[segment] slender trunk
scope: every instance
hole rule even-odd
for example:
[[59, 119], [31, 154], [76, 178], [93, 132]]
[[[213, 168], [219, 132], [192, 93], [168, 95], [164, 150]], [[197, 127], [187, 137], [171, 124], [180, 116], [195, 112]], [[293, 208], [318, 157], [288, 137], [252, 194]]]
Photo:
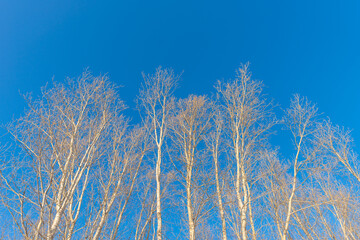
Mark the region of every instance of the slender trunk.
[[[144, 195], [143, 200], [141, 204], [141, 209], [138, 220], [135, 233], [135, 240], [140, 240], [142, 236], [144, 229], [146, 229], [147, 224], [149, 223], [151, 219], [153, 214], [156, 211], [153, 211], [153, 204], [149, 205], [151, 206], [149, 213], [150, 212], [148, 217], [140, 233], [140, 235], [138, 235], [139, 230], [142, 218], [142, 216], [145, 210], [147, 197], [150, 190], [149, 191], [150, 186], [148, 186], [146, 187]], [[114, 240], [116, 238], [114, 237], [110, 240]], [[155, 205], [155, 201], [154, 200], [154, 205]], [[155, 210], [155, 206], [154, 207]]]
[[[152, 218], [152, 216], [154, 212], [151, 206], [151, 210], [149, 215], [145, 222], [145, 223], [141, 230], [139, 235], [137, 234], [138, 232], [138, 230], [140, 222], [138, 224], [135, 236], [135, 240], [139, 240], [142, 239], [143, 234], [144, 235], [147, 228], [149, 229], [148, 226], [151, 222]], [[141, 220], [140, 218], [139, 220]]]
[[349, 239], [345, 225], [345, 220], [344, 222], [338, 213], [338, 211], [336, 207], [334, 206], [333, 206], [336, 218], [338, 219], [341, 229], [343, 233], [344, 238], [345, 240], [349, 240]]
[[293, 179], [293, 185], [291, 194], [289, 199], [287, 213], [285, 225], [283, 233], [281, 238], [282, 240], [286, 240], [287, 236], [287, 234], [291, 217], [292, 213], [292, 208], [293, 198], [295, 194], [296, 188], [296, 182], [297, 184], [296, 177], [296, 172]]
[[[127, 160], [123, 168], [121, 175], [120, 175], [117, 183], [112, 194], [110, 194], [110, 190], [111, 184], [108, 184], [107, 189], [106, 187], [104, 198], [102, 204], [101, 203], [102, 208], [100, 220], [96, 227], [94, 235], [92, 239], [95, 240], [99, 239], [104, 225], [107, 219], [113, 204], [114, 204], [117, 194], [122, 182], [123, 182], [123, 178], [127, 169], [128, 163], [129, 165], [129, 160]], [[108, 181], [111, 182], [111, 181], [112, 180]]]
[[227, 240], [226, 226], [225, 215], [224, 209], [222, 201], [222, 196], [220, 187], [219, 178], [218, 162], [217, 155], [214, 156], [215, 170], [215, 175], [216, 185], [218, 200], [220, 216], [222, 224], [222, 238], [223, 240]]
[[244, 198], [241, 211], [241, 228], [242, 236], [243, 240], [247, 240], [247, 229], [246, 231], [247, 220], [246, 218], [247, 212], [248, 196], [246, 186], [246, 181], [245, 172], [243, 164], [242, 163], [241, 171], [242, 175], [241, 173], [242, 186], [244, 193]]
[[119, 226], [121, 222], [123, 214], [124, 214], [125, 210], [125, 209], [132, 194], [135, 183], [135, 181], [139, 172], [139, 170], [143, 159], [141, 156], [141, 159], [140, 159], [134, 175], [132, 179], [132, 182], [127, 196], [119, 214], [116, 219], [115, 225], [110, 238], [112, 240], [116, 238]]
[[293, 200], [295, 193], [297, 185], [297, 180], [298, 166], [298, 160], [300, 152], [303, 135], [302, 135], [300, 139], [299, 143], [297, 147], [297, 153], [295, 158], [294, 169], [294, 174], [293, 178], [292, 189], [290, 197], [289, 196], [288, 206], [286, 218], [285, 225], [283, 233], [281, 237], [282, 240], [286, 240], [287, 238], [287, 234], [289, 227], [291, 217], [292, 213], [292, 206]]
[[156, 168], [156, 206], [157, 226], [157, 240], [161, 240], [162, 238], [162, 226], [161, 207], [161, 187], [160, 183], [161, 167], [161, 144], [159, 144], [158, 147], [157, 157]]
[[250, 223], [252, 231], [252, 240], [256, 240], [257, 239], [256, 234], [255, 226], [254, 221], [252, 209], [252, 204], [249, 185], [248, 183], [247, 186], [249, 197], [248, 196], [249, 201], [248, 205], [249, 207], [249, 215]]
[[[247, 209], [246, 202], [247, 197], [246, 184], [245, 172], [243, 159], [240, 159], [240, 153], [238, 144], [239, 137], [237, 136], [235, 148], [235, 152], [237, 165], [236, 186], [236, 191], [239, 209], [240, 209], [240, 216], [241, 232], [242, 240], [247, 240], [247, 234], [246, 227], [247, 223], [246, 214]], [[242, 199], [240, 189], [241, 186], [243, 189], [244, 195], [244, 199]]]
[[241, 232], [242, 238], [243, 240], [247, 240], [246, 225], [246, 209], [245, 202], [242, 200], [240, 190], [240, 185], [241, 181], [240, 172], [241, 172], [239, 164], [238, 163], [237, 169], [236, 186], [236, 190], [238, 206], [240, 210], [240, 216]]
[[187, 168], [186, 186], [187, 200], [188, 219], [189, 223], [189, 239], [191, 240], [195, 240], [195, 227], [193, 215], [193, 211], [191, 197], [191, 187], [192, 169], [192, 163], [190, 163]]

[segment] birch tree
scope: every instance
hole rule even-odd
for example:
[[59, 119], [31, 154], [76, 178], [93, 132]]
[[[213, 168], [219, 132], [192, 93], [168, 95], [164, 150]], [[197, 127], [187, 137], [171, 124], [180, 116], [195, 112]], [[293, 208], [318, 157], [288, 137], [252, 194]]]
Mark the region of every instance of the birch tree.
[[[326, 207], [329, 212], [329, 218], [336, 219], [340, 230], [338, 233], [331, 224], [326, 229], [336, 236], [343, 239], [355, 239], [359, 238], [358, 232], [360, 227], [358, 219], [359, 211], [359, 203], [358, 194], [360, 183], [359, 163], [357, 154], [353, 150], [353, 143], [350, 134], [350, 132], [339, 126], [333, 125], [328, 119], [317, 124], [317, 130], [315, 134], [315, 138], [321, 147], [322, 155], [326, 156], [324, 164], [328, 167], [322, 173], [321, 182], [320, 186], [325, 196], [329, 199], [329, 203]], [[322, 218], [325, 225], [329, 220]]]
[[[111, 83], [106, 75], [94, 76], [86, 70], [78, 79], [68, 79], [63, 83], [53, 83], [51, 87], [44, 87], [36, 100], [27, 95], [28, 107], [23, 115], [7, 125], [8, 135], [15, 145], [0, 146], [0, 222], [0, 238], [35, 240], [106, 239], [178, 239], [186, 236], [190, 239], [294, 239], [342, 239], [351, 240], [360, 239], [360, 165], [350, 132], [326, 120], [322, 120], [315, 105], [306, 98], [294, 95], [281, 123], [274, 118], [274, 105], [264, 97], [262, 82], [252, 79], [248, 63], [237, 69], [235, 79], [217, 82], [216, 102], [205, 96], [190, 95], [176, 102], [173, 93], [179, 77], [170, 69], [157, 68], [154, 74], [143, 75], [144, 81], [138, 99], [141, 120], [138, 124], [124, 115], [125, 104], [118, 97], [115, 85]], [[274, 124], [287, 130], [293, 143], [293, 150], [288, 150], [287, 140], [282, 139], [279, 146], [273, 146], [271, 135]]]
[[334, 159], [334, 161], [340, 163], [360, 184], [360, 166], [359, 162], [357, 158], [358, 157], [352, 149], [353, 145], [353, 142], [350, 135], [350, 131], [347, 131], [339, 126], [333, 125], [329, 120], [321, 122], [317, 126], [318, 131], [317, 132], [316, 137], [320, 143], [326, 150], [330, 152]]
[[12, 215], [13, 219], [24, 239], [46, 239], [50, 240], [55, 238], [69, 239], [73, 236], [84, 202], [86, 191], [92, 172], [92, 167], [102, 156], [104, 152], [103, 146], [108, 144], [107, 134], [111, 131], [124, 106], [122, 102], [117, 100], [114, 88], [108, 81], [106, 76], [93, 77], [89, 72], [85, 72], [76, 80], [68, 80], [67, 84], [54, 84], [53, 88], [43, 88], [41, 98], [35, 101], [29, 100], [29, 106], [26, 114], [8, 126], [8, 131], [22, 150], [12, 162], [13, 172], [9, 169], [1, 174], [4, 190], [2, 194], [3, 200]]
[[174, 106], [173, 92], [175, 88], [179, 77], [175, 75], [171, 69], [164, 69], [159, 67], [153, 75], [147, 75], [143, 74], [144, 84], [140, 92], [139, 101], [140, 107], [143, 112], [150, 122], [152, 127], [151, 132], [151, 137], [156, 145], [156, 165], [155, 169], [156, 189], [156, 208], [157, 230], [157, 240], [162, 240], [162, 228], [161, 197], [162, 193], [161, 186], [161, 176], [162, 172], [161, 169], [163, 157], [163, 147], [166, 135], [167, 135], [169, 118], [172, 113]]
[[256, 240], [256, 231], [253, 216], [251, 210], [252, 195], [249, 182], [251, 179], [251, 173], [256, 163], [254, 157], [256, 153], [256, 149], [265, 137], [265, 133], [273, 126], [275, 122], [272, 117], [271, 108], [271, 104], [265, 100], [262, 94], [262, 83], [251, 79], [251, 74], [249, 71], [249, 64], [244, 64], [237, 70], [235, 79], [227, 83], [219, 82], [216, 87], [218, 92], [222, 99], [224, 111], [226, 114], [226, 123], [228, 127], [229, 135], [231, 143], [231, 149], [235, 162], [236, 169], [235, 172], [235, 190], [238, 209], [240, 213], [240, 217], [241, 239], [246, 240], [249, 234], [247, 227], [249, 223], [251, 227], [251, 237]]
[[202, 212], [205, 206], [206, 200], [200, 188], [195, 189], [195, 179], [199, 176], [193, 175], [197, 173], [195, 170], [199, 170], [200, 161], [197, 147], [202, 140], [205, 134], [208, 129], [211, 118], [211, 114], [209, 106], [210, 102], [203, 96], [195, 96], [193, 95], [184, 100], [180, 100], [178, 104], [178, 109], [172, 127], [175, 137], [175, 143], [178, 147], [180, 151], [180, 155], [179, 157], [183, 163], [185, 170], [180, 174], [185, 178], [186, 200], [187, 213], [188, 217], [189, 239], [191, 240], [195, 240], [196, 236], [196, 227], [200, 219], [204, 216]]
[[143, 159], [148, 150], [147, 136], [145, 128], [135, 128], [128, 132], [126, 128], [121, 126], [119, 121], [119, 125], [113, 127], [118, 129], [112, 137], [111, 141], [107, 147], [110, 148], [109, 155], [105, 157], [97, 167], [98, 169], [97, 179], [100, 190], [97, 194], [97, 198], [100, 200], [94, 210], [94, 215], [88, 224], [90, 226], [88, 231], [89, 239], [96, 240], [102, 238], [103, 235], [112, 240], [116, 239], [119, 232], [119, 227], [123, 220], [126, 209], [133, 193], [134, 189], [138, 183], [137, 179], [143, 168]]
[[223, 198], [223, 192], [224, 188], [222, 185], [220, 164], [219, 164], [221, 152], [220, 148], [223, 143], [222, 141], [222, 137], [224, 125], [224, 121], [222, 117], [222, 112], [218, 109], [214, 108], [214, 116], [211, 122], [212, 126], [211, 132], [205, 140], [208, 149], [214, 162], [214, 171], [216, 188], [217, 202], [221, 222], [222, 238], [223, 240], [227, 240], [227, 232], [224, 201]]
[[299, 95], [295, 95], [291, 102], [290, 108], [286, 110], [285, 123], [291, 131], [296, 151], [292, 164], [292, 177], [288, 197], [286, 201], [286, 207], [285, 218], [281, 233], [281, 239], [283, 240], [287, 239], [291, 220], [295, 211], [294, 207], [294, 203], [296, 200], [296, 193], [301, 185], [301, 181], [299, 184], [299, 174], [302, 169], [307, 169], [307, 164], [315, 159], [318, 150], [316, 146], [312, 147], [306, 146], [306, 144], [314, 133], [316, 124], [317, 108], [309, 101], [305, 98], [300, 97]]

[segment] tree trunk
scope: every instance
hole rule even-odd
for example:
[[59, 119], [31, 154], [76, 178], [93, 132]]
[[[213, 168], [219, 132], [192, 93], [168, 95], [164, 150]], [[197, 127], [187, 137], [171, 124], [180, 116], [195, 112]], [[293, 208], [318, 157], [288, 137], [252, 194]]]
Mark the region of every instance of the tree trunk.
[[157, 240], [161, 240], [162, 238], [162, 226], [161, 207], [161, 187], [160, 183], [161, 167], [161, 146], [158, 146], [158, 153], [156, 167], [156, 207], [157, 225]]
[[192, 165], [190, 162], [190, 166], [186, 167], [188, 168], [187, 172], [186, 183], [187, 203], [188, 216], [189, 226], [189, 239], [191, 240], [195, 240], [195, 227], [193, 215], [193, 210], [191, 198], [191, 185], [192, 169]]

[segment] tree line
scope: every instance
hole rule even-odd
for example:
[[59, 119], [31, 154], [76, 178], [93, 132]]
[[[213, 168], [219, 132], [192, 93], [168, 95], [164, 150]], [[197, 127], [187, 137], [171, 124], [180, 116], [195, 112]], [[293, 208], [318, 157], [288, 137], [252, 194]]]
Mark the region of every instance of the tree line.
[[[234, 78], [227, 81], [218, 81], [211, 96], [191, 95], [181, 100], [174, 96], [180, 77], [173, 70], [159, 67], [153, 74], [143, 74], [143, 83], [136, 101], [140, 121], [136, 123], [126, 113], [126, 105], [117, 94], [117, 86], [104, 75], [95, 76], [86, 70], [80, 77], [42, 88], [40, 98], [26, 97], [28, 107], [22, 116], [8, 124], [6, 128], [13, 144], [2, 147], [0, 171], [0, 210], [3, 214], [0, 238], [6, 239], [46, 240], [59, 239], [157, 239], [237, 239], [241, 240], [254, 239], [360, 239], [360, 212], [359, 193], [360, 181], [359, 160], [355, 152], [349, 131], [332, 123], [329, 119], [319, 114], [317, 107], [305, 97], [294, 95], [288, 107], [280, 113], [279, 107], [264, 94], [262, 82], [252, 78], [248, 63], [238, 67]], [[292, 144], [292, 148], [273, 144], [273, 137], [279, 132], [287, 135], [282, 144]]]

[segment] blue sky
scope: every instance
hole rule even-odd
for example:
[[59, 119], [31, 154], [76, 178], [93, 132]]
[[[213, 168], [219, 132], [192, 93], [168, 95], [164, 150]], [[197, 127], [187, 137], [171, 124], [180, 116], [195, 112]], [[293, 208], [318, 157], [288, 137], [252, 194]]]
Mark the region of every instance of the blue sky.
[[125, 87], [120, 89], [120, 96], [130, 107], [134, 107], [134, 101], [142, 80], [141, 72], [153, 72], [157, 66], [171, 67], [178, 73], [183, 71], [182, 80], [177, 95], [183, 97], [190, 93], [205, 94], [210, 93], [216, 80], [234, 77], [234, 72], [241, 62], [250, 61], [254, 77], [263, 81], [266, 86], [266, 93], [284, 107], [288, 106], [290, 97], [294, 92], [308, 97], [318, 104], [320, 110], [330, 117], [333, 122], [353, 129], [353, 135], [356, 141], [360, 142], [360, 1], [331, 0], [323, 1], [308, 0], [300, 1], [239, 1], [189, 1], [185, 0], [149, 1], [96, 1], [74, 0], [33, 1], [1, 0], [0, 7], [0, 124], [6, 123], [23, 112], [25, 103], [19, 93], [33, 92], [36, 97], [40, 92], [40, 88], [54, 77], [56, 81], [62, 81], [67, 76], [75, 77], [81, 73], [84, 68], [89, 67], [95, 74], [108, 73], [113, 81]]

